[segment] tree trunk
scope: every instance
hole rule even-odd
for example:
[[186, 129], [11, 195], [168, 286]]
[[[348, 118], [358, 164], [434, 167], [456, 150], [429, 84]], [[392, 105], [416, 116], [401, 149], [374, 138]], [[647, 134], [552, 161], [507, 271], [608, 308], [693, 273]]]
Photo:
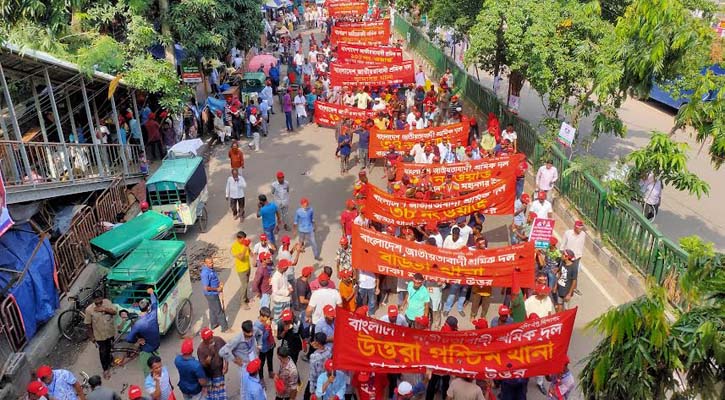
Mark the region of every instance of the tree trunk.
[[[171, 38], [171, 30], [168, 22], [169, 12], [169, 0], [159, 0], [159, 15], [161, 23], [161, 32], [164, 37]], [[165, 52], [166, 58], [170, 63], [175, 64], [174, 46], [173, 43], [169, 46], [165, 46]]]

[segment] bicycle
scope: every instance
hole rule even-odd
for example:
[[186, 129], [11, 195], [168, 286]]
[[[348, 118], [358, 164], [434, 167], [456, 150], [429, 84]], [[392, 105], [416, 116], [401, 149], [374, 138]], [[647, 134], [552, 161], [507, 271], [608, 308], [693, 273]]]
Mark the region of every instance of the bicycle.
[[114, 367], [122, 367], [139, 355], [139, 347], [135, 344], [127, 342], [126, 339], [128, 333], [138, 318], [138, 314], [129, 312], [122, 310], [119, 314], [122, 321], [119, 332], [114, 338], [112, 345], [111, 352]]
[[[96, 293], [100, 293], [101, 296], [105, 296], [105, 279], [102, 279], [95, 288], [87, 287], [81, 288], [77, 294], [68, 296], [69, 301], [72, 303], [72, 307], [59, 315], [58, 322], [58, 327], [63, 337], [74, 343], [79, 343], [85, 341], [88, 337], [88, 330], [85, 324], [85, 309], [91, 302]], [[82, 292], [91, 291], [89, 295], [80, 298]]]

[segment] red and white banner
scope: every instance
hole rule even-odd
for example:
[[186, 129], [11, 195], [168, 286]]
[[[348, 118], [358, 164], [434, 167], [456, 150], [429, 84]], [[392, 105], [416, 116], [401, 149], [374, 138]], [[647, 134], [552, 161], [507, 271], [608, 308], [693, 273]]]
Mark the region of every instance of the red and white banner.
[[385, 47], [363, 46], [344, 43], [340, 43], [337, 47], [337, 60], [342, 63], [353, 64], [365, 64], [369, 65], [384, 64], [402, 63], [403, 59], [402, 49], [393, 47]]
[[340, 43], [358, 44], [362, 45], [373, 46], [388, 45], [390, 42], [390, 27], [389, 20], [382, 20], [388, 23], [375, 22], [345, 25], [341, 26], [336, 25], [331, 31], [330, 40], [333, 45]]
[[366, 216], [375, 221], [388, 225], [402, 226], [415, 225], [422, 225], [455, 219], [461, 216], [467, 216], [476, 212], [492, 215], [501, 215], [514, 214], [515, 180], [513, 179], [499, 181], [488, 189], [481, 190], [451, 199], [439, 200], [422, 200], [396, 197], [371, 184], [366, 185], [367, 189], [367, 195], [364, 201]]
[[430, 143], [437, 145], [444, 138], [448, 138], [450, 142], [466, 141], [468, 137], [470, 127], [468, 123], [456, 123], [443, 126], [412, 130], [379, 130], [373, 127], [370, 132], [369, 155], [372, 158], [382, 158], [389, 150], [389, 146], [395, 146], [396, 151], [406, 153], [410, 151], [414, 145], [421, 142]]
[[509, 287], [515, 286], [513, 276], [517, 274], [516, 287], [534, 288], [535, 263], [533, 242], [527, 242], [515, 245], [482, 250], [451, 250], [414, 242], [381, 233], [375, 230], [353, 225], [352, 234], [352, 265], [356, 268], [375, 273], [411, 280], [416, 273], [422, 273], [425, 279], [445, 283], [484, 286]]
[[529, 238], [529, 242], [535, 243], [535, 248], [549, 249], [549, 242], [554, 233], [555, 220], [547, 218], [538, 218], [538, 217], [533, 220]]
[[337, 104], [322, 102], [318, 100], [315, 104], [314, 120], [318, 125], [328, 127], [336, 127], [339, 122], [346, 118], [349, 118], [355, 121], [363, 122], [369, 118], [373, 118], [376, 113], [371, 110], [364, 110], [354, 107], [350, 107]]
[[499, 179], [508, 179], [517, 172], [516, 168], [525, 156], [519, 153], [510, 155], [472, 161], [442, 164], [428, 164], [400, 163], [396, 171], [396, 178], [399, 182], [404, 174], [411, 176], [422, 176], [424, 169], [428, 174], [428, 179], [436, 186], [442, 185], [447, 174], [452, 174], [452, 181], [458, 184], [461, 191], [468, 191], [481, 189], [489, 187]]
[[348, 16], [361, 16], [367, 14], [368, 10], [368, 3], [365, 1], [342, 1], [340, 2], [332, 2], [325, 5], [328, 11], [329, 16], [335, 18], [343, 17]]
[[429, 369], [438, 374], [473, 377], [480, 379], [502, 379], [521, 378], [561, 373], [565, 364], [577, 311], [576, 308], [538, 319], [480, 330], [438, 332], [404, 327], [357, 315], [338, 307], [335, 320], [335, 338], [344, 338], [345, 346], [337, 345], [333, 347], [333, 365], [336, 370], [359, 371], [371, 371], [379, 373], [421, 373]]
[[362, 86], [366, 85], [377, 86], [385, 86], [389, 85], [414, 83], [415, 79], [415, 72], [414, 63], [411, 59], [401, 63], [389, 65], [381, 64], [368, 66], [356, 64], [351, 64], [331, 63], [330, 68], [330, 80], [332, 86]]

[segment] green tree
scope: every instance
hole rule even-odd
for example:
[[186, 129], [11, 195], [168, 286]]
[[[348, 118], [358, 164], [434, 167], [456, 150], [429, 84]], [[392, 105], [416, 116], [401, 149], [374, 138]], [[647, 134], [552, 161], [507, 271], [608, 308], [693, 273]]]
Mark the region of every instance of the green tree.
[[666, 265], [679, 280], [678, 286], [687, 301], [684, 311], [670, 307], [665, 289], [650, 281], [647, 295], [608, 311], [590, 323], [589, 327], [594, 329], [604, 337], [586, 359], [584, 368], [579, 378], [586, 399], [693, 399], [721, 399], [724, 393], [722, 383], [725, 378], [725, 261], [722, 254], [715, 254], [698, 239], [690, 237], [680, 243], [687, 250], [691, 250], [687, 267], [681, 270], [673, 265]]

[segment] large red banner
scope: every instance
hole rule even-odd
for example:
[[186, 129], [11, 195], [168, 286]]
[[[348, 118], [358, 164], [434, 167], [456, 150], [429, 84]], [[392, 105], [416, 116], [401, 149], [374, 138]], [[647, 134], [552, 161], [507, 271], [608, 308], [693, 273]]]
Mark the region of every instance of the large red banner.
[[332, 86], [362, 86], [366, 85], [379, 86], [384, 86], [398, 84], [414, 83], [414, 73], [415, 75], [414, 63], [411, 59], [397, 64], [382, 64], [366, 66], [367, 65], [331, 63], [330, 68], [330, 80]]
[[[390, 24], [390, 18], [386, 17], [387, 18], [380, 19], [373, 21], [356, 22], [346, 21], [341, 21], [335, 22], [334, 27], [354, 27], [377, 26], [382, 27], [387, 25], [389, 30]], [[347, 1], [349, 0], [344, 0]], [[345, 1], [340, 1], [343, 2]]]
[[438, 332], [404, 327], [357, 315], [338, 307], [335, 322], [335, 338], [345, 338], [345, 346], [334, 346], [332, 359], [335, 369], [353, 371], [372, 371], [382, 373], [416, 373], [431, 369], [436, 373], [460, 376], [474, 376], [480, 379], [506, 379], [539, 376], [562, 372], [566, 360], [576, 315], [576, 308], [538, 319], [480, 330]]
[[445, 283], [484, 286], [514, 287], [513, 276], [517, 275], [516, 285], [520, 287], [533, 288], [535, 271], [534, 241], [510, 246], [481, 250], [450, 250], [417, 243], [387, 235], [373, 230], [353, 225], [352, 236], [352, 265], [360, 269], [375, 273], [407, 279], [412, 279], [415, 273], [422, 273], [426, 279]]
[[343, 2], [335, 2], [326, 5], [328, 12], [329, 16], [335, 18], [347, 16], [361, 16], [367, 14], [368, 10], [368, 3], [365, 1], [361, 2], [357, 1], [347, 1]]
[[515, 184], [514, 178], [507, 180], [500, 180], [488, 189], [479, 190], [459, 197], [443, 200], [422, 200], [396, 197], [371, 184], [367, 185], [368, 193], [364, 201], [366, 216], [375, 221], [388, 225], [402, 226], [411, 225], [421, 225], [455, 219], [461, 216], [467, 216], [476, 212], [492, 215], [502, 215], [513, 214], [514, 210]]
[[357, 120], [364, 121], [369, 118], [373, 118], [375, 113], [371, 110], [364, 110], [354, 107], [350, 107], [337, 104], [322, 102], [318, 100], [315, 104], [314, 120], [318, 125], [328, 127], [336, 127], [339, 122], [345, 118], [349, 118], [353, 120]]
[[339, 43], [348, 43], [373, 46], [386, 45], [390, 44], [390, 27], [389, 20], [382, 20], [388, 23], [380, 23], [383, 21], [343, 26], [336, 26], [332, 28], [330, 40], [333, 45]]
[[467, 141], [470, 126], [466, 123], [454, 123], [456, 124], [412, 130], [379, 130], [375, 128], [371, 129], [369, 148], [369, 153], [371, 158], [382, 158], [389, 152], [389, 146], [393, 145], [397, 151], [401, 152], [408, 153], [413, 146], [421, 141], [428, 143], [438, 144], [444, 138], [448, 138], [450, 142]]
[[403, 56], [402, 49], [391, 47], [384, 47], [362, 46], [345, 43], [340, 43], [337, 47], [337, 58], [341, 63], [354, 64], [365, 64], [370, 65], [400, 63], [403, 61]]
[[431, 182], [437, 186], [443, 184], [448, 173], [452, 174], [452, 181], [458, 183], [462, 191], [468, 191], [477, 190], [489, 187], [501, 179], [509, 179], [517, 173], [516, 167], [524, 157], [523, 153], [493, 158], [463, 162], [431, 165], [427, 164], [403, 163], [399, 165], [396, 171], [397, 175], [397, 180], [401, 180], [403, 175], [414, 176], [420, 176], [426, 171]]

